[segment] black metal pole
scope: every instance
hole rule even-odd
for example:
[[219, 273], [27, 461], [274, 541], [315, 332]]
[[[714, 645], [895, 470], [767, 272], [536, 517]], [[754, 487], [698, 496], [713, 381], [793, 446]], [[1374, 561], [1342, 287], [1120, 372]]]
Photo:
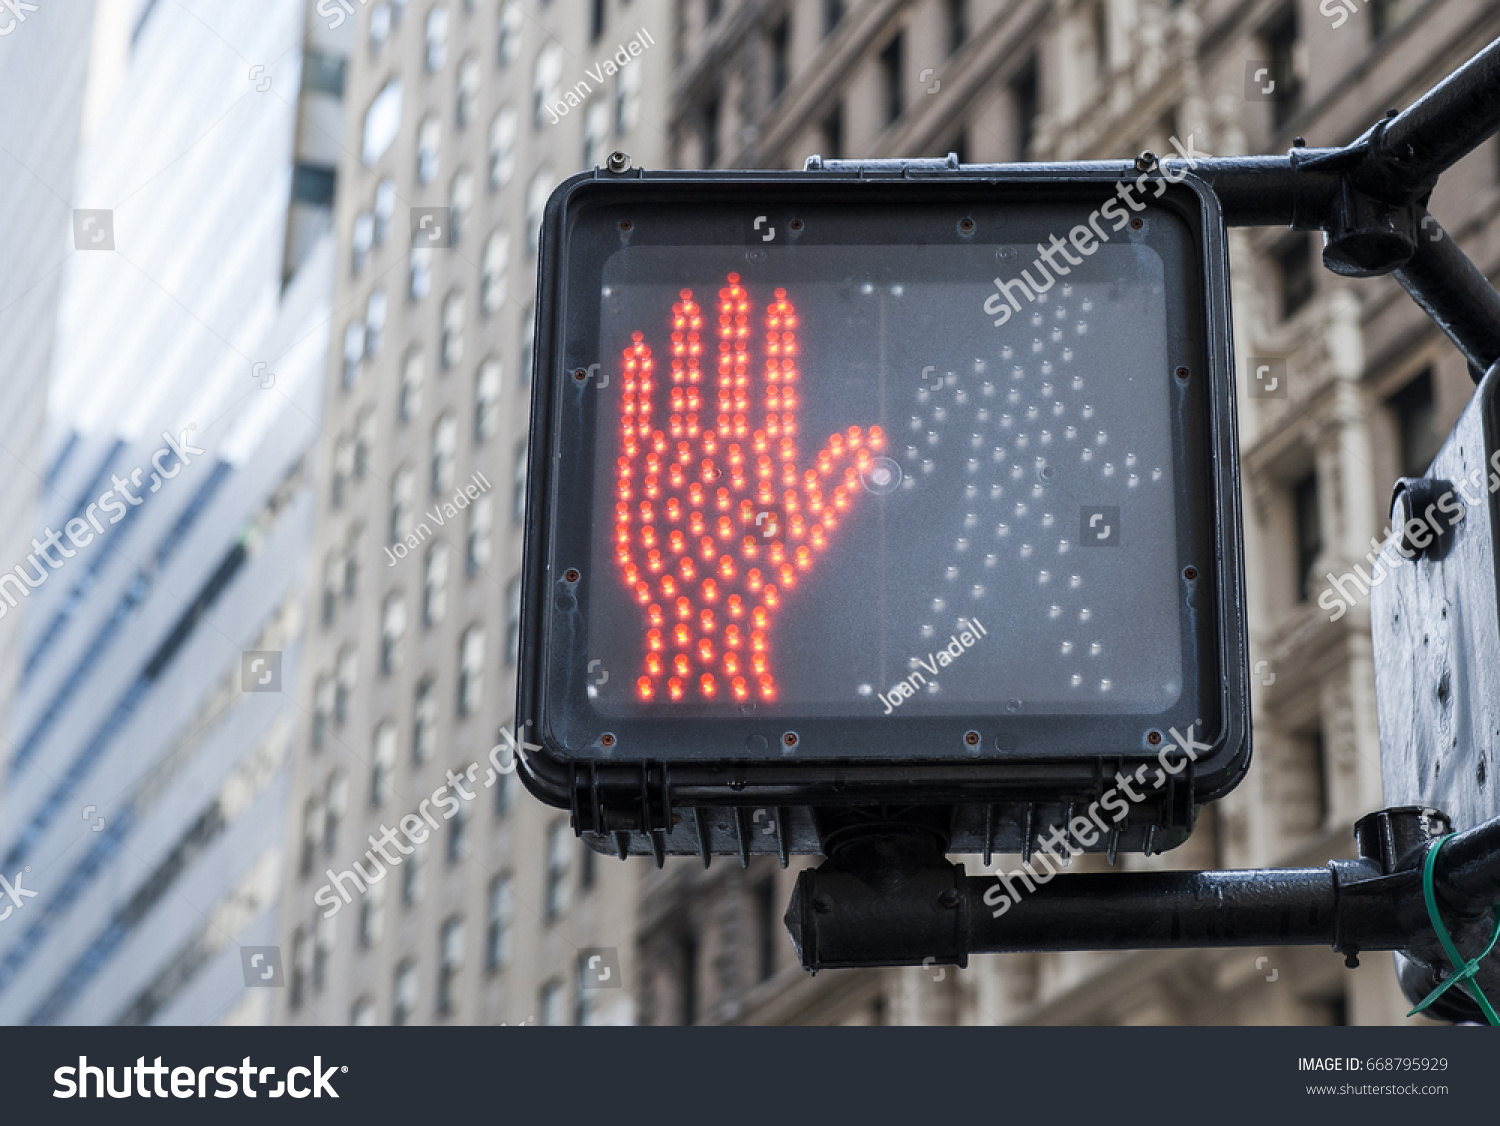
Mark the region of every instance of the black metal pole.
[[1423, 213], [1418, 225], [1419, 233], [1415, 254], [1393, 274], [1401, 285], [1444, 331], [1469, 361], [1477, 381], [1500, 356], [1500, 295], [1485, 276], [1430, 215]]

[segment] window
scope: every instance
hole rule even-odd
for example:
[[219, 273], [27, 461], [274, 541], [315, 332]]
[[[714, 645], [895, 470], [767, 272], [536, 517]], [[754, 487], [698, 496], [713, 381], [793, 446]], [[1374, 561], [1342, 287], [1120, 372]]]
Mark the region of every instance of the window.
[[520, 337], [520, 352], [519, 377], [523, 387], [529, 386], [532, 378], [533, 356], [535, 329], [535, 313], [534, 306], [528, 305], [523, 315]]
[[539, 129], [548, 121], [548, 109], [559, 100], [559, 89], [562, 67], [562, 51], [557, 43], [549, 43], [538, 55], [534, 65], [532, 89], [532, 115], [534, 128]]
[[353, 448], [352, 476], [356, 480], [363, 480], [368, 471], [377, 432], [377, 424], [374, 410], [370, 406], [360, 410], [355, 423], [355, 438]]
[[463, 857], [467, 834], [467, 828], [469, 816], [468, 807], [461, 804], [449, 822], [445, 853], [447, 861], [450, 866], [457, 864]]
[[351, 1009], [350, 1024], [357, 1027], [374, 1026], [376, 1021], [374, 1001], [366, 994], [355, 1001]]
[[401, 643], [406, 627], [406, 617], [404, 599], [398, 591], [388, 595], [383, 604], [381, 626], [380, 668], [383, 675], [389, 675], [399, 669], [401, 662]]
[[1399, 433], [1399, 472], [1402, 477], [1423, 477], [1446, 437], [1438, 427], [1432, 373], [1430, 369], [1424, 369], [1386, 402], [1396, 417]]
[[602, 166], [605, 160], [609, 134], [610, 112], [606, 100], [597, 98], [589, 104], [584, 114], [582, 168], [589, 169]]
[[362, 361], [366, 351], [365, 326], [359, 322], [354, 322], [346, 327], [343, 352], [343, 385], [346, 390], [352, 389], [359, 381]]
[[685, 933], [678, 938], [679, 1014], [679, 1023], [683, 1025], [694, 1025], [698, 1018], [698, 975], [699, 945], [696, 935]]
[[704, 9], [705, 15], [704, 19], [705, 25], [712, 25], [718, 20], [722, 12], [722, 0], [704, 0]]
[[828, 37], [837, 29], [843, 18], [845, 5], [843, 0], [823, 0], [823, 37]]
[[1402, 476], [1419, 477], [1425, 474], [1445, 441], [1445, 436], [1438, 425], [1431, 368], [1420, 373], [1387, 401], [1396, 415], [1399, 428], [1399, 469]]
[[454, 177], [450, 186], [450, 240], [452, 245], [457, 246], [461, 242], [473, 204], [474, 198], [473, 175], [467, 170], [460, 170]]
[[400, 79], [392, 78], [373, 99], [364, 119], [362, 149], [362, 161], [368, 167], [373, 167], [389, 148], [399, 132], [402, 112], [402, 84]]
[[1095, 78], [1101, 79], [1108, 74], [1110, 66], [1110, 44], [1108, 0], [1095, 0], [1091, 14], [1091, 28], [1094, 56], [1093, 61]]
[[1262, 36], [1269, 59], [1271, 72], [1277, 88], [1272, 102], [1273, 112], [1273, 127], [1280, 130], [1300, 109], [1301, 81], [1297, 66], [1297, 53], [1299, 34], [1296, 6], [1288, 3], [1282, 10], [1262, 31]]
[[398, 418], [403, 423], [413, 421], [421, 413], [423, 385], [425, 381], [425, 362], [420, 349], [413, 347], [408, 350], [403, 364], [398, 403]]
[[434, 684], [431, 679], [424, 679], [416, 688], [413, 727], [412, 754], [415, 763], [420, 764], [428, 760], [436, 747], [437, 702]]
[[887, 124], [893, 123], [901, 116], [904, 106], [902, 77], [903, 73], [903, 36], [898, 32], [880, 53], [879, 60], [882, 75], [884, 119]]
[[446, 7], [440, 4], [435, 6], [429, 11], [426, 22], [426, 68], [428, 72], [436, 72], [445, 65], [447, 57], [448, 13]]
[[437, 1011], [440, 1016], [451, 1015], [455, 1007], [455, 984], [462, 966], [464, 936], [462, 920], [454, 916], [444, 922], [440, 933], [439, 948], [440, 959], [438, 981]]
[[510, 773], [502, 773], [498, 774], [495, 785], [495, 803], [494, 812], [497, 817], [503, 817], [512, 809], [515, 785], [514, 780], [514, 771]]
[[455, 460], [457, 445], [457, 424], [451, 414], [445, 414], [438, 421], [433, 430], [432, 449], [430, 463], [431, 478], [430, 491], [435, 498], [453, 489], [455, 477]]
[[511, 580], [507, 587], [506, 597], [507, 611], [507, 665], [514, 666], [518, 660], [521, 599], [521, 581], [518, 575]]
[[1308, 600], [1311, 594], [1315, 567], [1323, 546], [1317, 474], [1311, 471], [1293, 486], [1294, 524], [1298, 598], [1303, 601]]
[[360, 275], [366, 267], [374, 242], [374, 215], [366, 211], [357, 214], [354, 221], [351, 243], [352, 257], [351, 269], [354, 275]]
[[440, 120], [436, 114], [429, 114], [421, 123], [418, 134], [417, 147], [417, 179], [420, 184], [431, 183], [438, 175], [440, 163], [441, 125]]
[[1370, 32], [1372, 40], [1380, 40], [1399, 23], [1404, 14], [1402, 0], [1366, 0], [1368, 7]]
[[1300, 233], [1291, 237], [1275, 251], [1275, 262], [1278, 273], [1281, 299], [1281, 316], [1283, 320], [1290, 319], [1312, 299], [1315, 287], [1312, 255], [1308, 236]]
[[427, 296], [431, 289], [432, 277], [432, 249], [428, 247], [417, 247], [410, 250], [410, 270], [408, 288], [409, 299], [416, 302]]
[[585, 894], [592, 890], [596, 882], [597, 870], [597, 853], [585, 845], [580, 848], [579, 881], [580, 893]]
[[603, 34], [606, 16], [606, 0], [591, 0], [590, 9], [590, 42], [596, 42]]
[[387, 314], [387, 298], [384, 289], [376, 289], [368, 297], [365, 326], [365, 355], [370, 358], [377, 358], [382, 352]]
[[384, 245], [389, 237], [397, 199], [395, 182], [388, 178], [383, 180], [377, 185], [373, 212], [374, 218], [373, 238], [376, 245]]
[[840, 158], [844, 150], [844, 129], [843, 124], [844, 114], [843, 103], [840, 101], [835, 103], [823, 120], [820, 127], [822, 138], [823, 155], [830, 158]]
[[311, 737], [312, 748], [317, 751], [324, 746], [328, 726], [333, 712], [335, 693], [334, 679], [326, 674], [317, 679], [314, 694], [314, 707]]
[[372, 745], [370, 800], [372, 806], [381, 806], [392, 797], [394, 786], [394, 773], [397, 745], [396, 725], [388, 719], [382, 721], [375, 730]]
[[965, 44], [968, 35], [967, 0], [946, 0], [948, 35], [948, 48], [950, 53], [955, 53]]
[[466, 540], [465, 571], [471, 578], [489, 564], [491, 557], [491, 535], [493, 524], [493, 508], [490, 495], [486, 494], [481, 496], [469, 506]]
[[397, 967], [394, 973], [392, 1023], [396, 1026], [402, 1026], [408, 1023], [415, 1009], [417, 1001], [417, 984], [415, 963], [410, 959], [405, 959]]
[[427, 553], [424, 571], [423, 600], [423, 625], [430, 627], [442, 621], [445, 612], [448, 572], [449, 549], [445, 542], [438, 541], [431, 546]]
[[307, 799], [303, 813], [302, 836], [299, 871], [304, 878], [312, 873], [316, 860], [317, 848], [323, 829], [323, 814], [321, 800], [314, 796]]
[[337, 551], [331, 551], [325, 556], [322, 577], [321, 604], [321, 618], [324, 626], [331, 625], [335, 618], [342, 567]]
[[772, 29], [769, 36], [770, 70], [770, 97], [773, 101], [781, 96], [788, 84], [790, 75], [790, 15], [783, 17]]
[[457, 703], [459, 717], [468, 717], [476, 712], [482, 700], [483, 672], [485, 646], [484, 629], [478, 625], [472, 625], [463, 633], [460, 645], [460, 664]]
[[593, 1004], [592, 988], [597, 982], [597, 972], [589, 967], [588, 962], [592, 956], [581, 952], [577, 959], [575, 971], [574, 1006], [573, 1024], [580, 1027], [588, 1025], [592, 1014]]
[[442, 313], [440, 352], [443, 367], [453, 367], [462, 360], [464, 341], [463, 335], [466, 317], [463, 293], [455, 290], [445, 298]]
[[527, 499], [527, 444], [523, 442], [517, 446], [513, 474], [513, 498], [512, 523], [518, 526], [524, 523]]
[[420, 902], [423, 890], [423, 867], [420, 852], [415, 852], [404, 861], [401, 894], [403, 907], [410, 909]]
[[622, 68], [616, 80], [615, 121], [616, 134], [623, 136], [632, 130], [639, 121], [643, 78], [642, 67], [628, 64]]
[[511, 877], [506, 873], [494, 878], [489, 887], [488, 898], [488, 920], [486, 936], [486, 969], [491, 972], [502, 969], [510, 962], [514, 905], [512, 896]]
[[299, 927], [294, 933], [290, 945], [290, 969], [288, 987], [289, 992], [288, 999], [290, 1008], [294, 1011], [300, 1008], [305, 995], [307, 976], [305, 966], [308, 960], [308, 948], [307, 937], [303, 929]]
[[514, 149], [517, 131], [517, 115], [514, 108], [507, 106], [498, 111], [491, 124], [489, 138], [489, 181], [491, 190], [497, 190], [509, 182], [514, 172]]
[[336, 916], [324, 916], [320, 915], [315, 924], [315, 935], [311, 978], [314, 992], [322, 992], [326, 979], [327, 963], [332, 953], [336, 937]]
[[475, 443], [482, 444], [497, 431], [499, 420], [499, 403], [502, 381], [501, 365], [498, 359], [489, 356], [481, 365], [476, 374], [475, 388], [474, 435]]
[[390, 5], [386, 3], [379, 3], [372, 8], [369, 32], [369, 48], [372, 58], [378, 57], [389, 36], [392, 20]]
[[357, 655], [352, 646], [346, 645], [341, 649], [337, 667], [337, 673], [334, 700], [334, 721], [341, 726], [346, 721], [350, 701], [357, 684]]
[[353, 600], [357, 593], [360, 562], [362, 555], [362, 528], [358, 525], [353, 525], [349, 530], [346, 540], [343, 557], [343, 592], [346, 599]]
[[482, 256], [481, 269], [480, 303], [482, 313], [488, 317], [497, 311], [506, 299], [506, 285], [509, 250], [509, 236], [503, 229], [496, 229], [488, 239]]
[[768, 877], [756, 887], [755, 904], [757, 914], [758, 962], [757, 981], [767, 981], [775, 975], [777, 967], [777, 957], [784, 930], [780, 926], [777, 886], [775, 877]]
[[563, 983], [557, 979], [551, 979], [542, 986], [539, 996], [539, 1023], [544, 1026], [557, 1026], [563, 1024]]
[[414, 474], [410, 468], [403, 466], [394, 475], [391, 491], [390, 505], [389, 542], [393, 544], [400, 542], [409, 526], [412, 512], [414, 489]]
[[571, 835], [566, 819], [559, 818], [553, 821], [548, 831], [544, 875], [544, 919], [549, 922], [554, 921], [567, 909], [569, 902], [568, 872], [572, 849]]
[[333, 457], [332, 475], [330, 483], [330, 506], [339, 509], [344, 504], [347, 482], [354, 472], [355, 452], [346, 435], [340, 435], [335, 441]]
[[523, 18], [522, 8], [520, 0], [507, 0], [501, 10], [499, 18], [499, 35], [497, 49], [497, 63], [502, 69], [508, 66], [519, 56]]
[[468, 126], [472, 120], [475, 106], [479, 95], [481, 80], [481, 68], [478, 58], [470, 53], [459, 66], [455, 103], [455, 123], [457, 128], [462, 129]]
[[323, 808], [324, 815], [323, 836], [323, 846], [325, 853], [330, 855], [336, 851], [339, 828], [347, 808], [348, 792], [348, 779], [342, 770], [334, 770], [327, 779]]
[[551, 190], [552, 178], [550, 169], [542, 168], [534, 175], [528, 187], [526, 201], [527, 245], [529, 254], [535, 256], [539, 248], [541, 224], [546, 203]]
[[715, 94], [704, 102], [700, 109], [698, 129], [700, 142], [699, 165], [705, 168], [712, 168], [719, 160], [719, 133], [721, 101], [719, 94]]
[[1021, 161], [1026, 160], [1033, 144], [1035, 124], [1039, 108], [1038, 63], [1033, 55], [1010, 84], [1011, 100], [1015, 110], [1015, 159]]

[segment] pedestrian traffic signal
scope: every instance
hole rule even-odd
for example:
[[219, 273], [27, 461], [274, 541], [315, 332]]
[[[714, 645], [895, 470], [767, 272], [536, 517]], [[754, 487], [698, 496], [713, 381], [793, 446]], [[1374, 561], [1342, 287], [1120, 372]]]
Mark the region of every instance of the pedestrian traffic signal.
[[1212, 192], [1189, 176], [1123, 175], [1124, 166], [1061, 178], [1040, 172], [590, 174], [569, 179], [551, 198], [543, 225], [517, 714], [537, 744], [524, 773], [539, 796], [574, 810], [576, 828], [623, 852], [818, 852], [829, 809], [903, 804], [947, 809], [953, 849], [1021, 848], [1036, 830], [1099, 797], [1138, 763], [1182, 761], [1100, 848], [1161, 850], [1186, 838], [1198, 805], [1230, 789], [1248, 763], [1241, 547], [1224, 235]]

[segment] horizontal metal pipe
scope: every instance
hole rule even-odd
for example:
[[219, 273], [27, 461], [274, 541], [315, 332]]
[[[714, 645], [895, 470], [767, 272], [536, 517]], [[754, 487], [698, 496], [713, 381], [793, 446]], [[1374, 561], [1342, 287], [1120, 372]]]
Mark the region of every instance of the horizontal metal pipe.
[[1443, 846], [1437, 860], [1434, 873], [1435, 884], [1444, 903], [1456, 911], [1465, 914], [1479, 914], [1500, 901], [1500, 817], [1450, 838]]
[[[1274, 945], [1333, 945], [1337, 937], [1337, 887], [1330, 868], [1252, 871], [1095, 873], [1060, 875], [1028, 892], [1023, 877], [1013, 874], [1004, 886], [993, 876], [966, 878], [965, 889], [969, 902], [971, 953], [998, 952]], [[1038, 857], [1032, 867], [1045, 874], [1047, 869]], [[1006, 896], [1007, 885], [1018, 898]]]

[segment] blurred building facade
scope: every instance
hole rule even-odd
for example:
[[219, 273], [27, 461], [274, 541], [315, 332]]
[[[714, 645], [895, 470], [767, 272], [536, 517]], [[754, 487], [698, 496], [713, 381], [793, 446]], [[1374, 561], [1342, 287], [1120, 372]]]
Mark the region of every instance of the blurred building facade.
[[[29, 169], [52, 193], [7, 225], [48, 241], [26, 264], [58, 265], [56, 309], [36, 318], [37, 340], [56, 334], [49, 362], [28, 366], [48, 409], [7, 416], [11, 431], [34, 425], [30, 511], [6, 514], [18, 545], [5, 559], [4, 596], [23, 595], [26, 627], [14, 649], [19, 687], [7, 717], [6, 788], [0, 814], [0, 866], [35, 892], [0, 925], [0, 1021], [7, 1023], [199, 1023], [266, 1020], [271, 990], [246, 990], [241, 947], [274, 944], [294, 702], [277, 677], [295, 678], [301, 642], [301, 573], [311, 534], [311, 480], [333, 261], [327, 214], [332, 172], [297, 123], [321, 115], [339, 125], [337, 77], [317, 70], [334, 46], [305, 36], [304, 0], [276, 0], [249, 7], [139, 2], [33, 8], [5, 40], [24, 60], [5, 75], [59, 93], [55, 129], [36, 136], [52, 162]], [[88, 59], [76, 176], [62, 170], [77, 131], [78, 43]], [[65, 56], [46, 53], [61, 35], [75, 42]], [[288, 240], [289, 215], [301, 211], [295, 248]]]
[[[963, 162], [1132, 157], [1143, 149], [1232, 155], [1352, 141], [1391, 106], [1405, 106], [1500, 33], [1500, 4], [1470, 0], [1373, 0], [1335, 5], [1306, 0], [825, 0], [677, 0], [671, 164], [798, 168], [808, 154], [856, 158], [958, 155]], [[1328, 572], [1343, 574], [1384, 530], [1386, 501], [1396, 476], [1421, 473], [1473, 390], [1464, 360], [1391, 279], [1343, 280], [1321, 268], [1317, 237], [1282, 229], [1231, 230], [1254, 688], [1255, 764], [1236, 792], [1205, 813], [1189, 845], [1157, 859], [1122, 858], [1123, 868], [1298, 866], [1352, 853], [1351, 822], [1382, 803], [1367, 606], [1320, 605]], [[1398, 1023], [1404, 1014], [1388, 955], [1366, 955], [1354, 973], [1335, 952], [1317, 949], [1051, 954], [975, 958], [968, 969], [800, 972], [779, 923], [793, 876], [769, 864], [700, 866], [680, 860], [645, 880], [640, 918], [641, 1021], [651, 1023]], [[1500, 267], [1500, 163], [1492, 142], [1445, 175], [1431, 208], [1492, 278]], [[1284, 360], [1288, 384], [1281, 395], [1262, 397], [1245, 373]]]
[[[523, 794], [508, 750], [490, 757], [512, 722], [537, 235], [543, 205], [557, 182], [623, 148], [640, 164], [665, 161], [671, 14], [665, 0], [505, 0], [318, 4], [324, 20], [354, 29], [345, 87], [351, 116], [338, 172], [336, 280], [323, 439], [318, 452], [317, 532], [302, 698], [311, 702], [297, 732], [281, 942], [290, 975], [276, 1018], [290, 1023], [629, 1023], [636, 1020], [634, 922], [638, 868], [598, 859], [575, 839], [566, 815]], [[600, 64], [633, 40], [641, 46], [617, 72]]]

